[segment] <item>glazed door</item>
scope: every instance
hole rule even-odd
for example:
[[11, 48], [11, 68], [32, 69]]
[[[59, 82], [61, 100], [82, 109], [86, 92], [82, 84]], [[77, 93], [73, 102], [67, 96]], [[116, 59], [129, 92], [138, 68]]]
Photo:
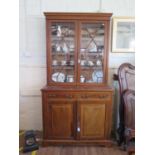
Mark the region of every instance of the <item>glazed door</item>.
[[74, 133], [75, 125], [74, 127], [75, 119], [75, 109], [74, 107], [75, 103], [74, 103], [75, 101], [68, 100], [68, 102], [66, 98], [66, 101], [62, 100], [54, 100], [49, 102], [48, 105], [48, 134], [51, 140], [52, 139], [73, 139], [75, 131]]
[[76, 52], [76, 25], [75, 21], [65, 21], [61, 20], [63, 21], [50, 21], [48, 24], [49, 31], [48, 32], [48, 40], [49, 38], [48, 45], [48, 51], [49, 49], [48, 56], [48, 63], [49, 67], [48, 74], [48, 79], [49, 83], [52, 83], [52, 85], [59, 84], [64, 85], [68, 84], [73, 85], [76, 83], [76, 76], [77, 78], [76, 71], [77, 68], [76, 63], [76, 57], [77, 59]]
[[105, 129], [105, 120], [106, 106], [102, 101], [96, 100], [82, 100], [78, 102], [78, 124], [77, 131], [80, 139], [104, 139]]
[[102, 82], [105, 82], [105, 43], [105, 26], [107, 25], [100, 21], [91, 21], [87, 22], [81, 22], [80, 25], [80, 40], [79, 45], [80, 43], [80, 48], [78, 53], [79, 65], [78, 64], [79, 72], [78, 76], [79, 78], [79, 83], [82, 84], [100, 84], [100, 85], [104, 83]]

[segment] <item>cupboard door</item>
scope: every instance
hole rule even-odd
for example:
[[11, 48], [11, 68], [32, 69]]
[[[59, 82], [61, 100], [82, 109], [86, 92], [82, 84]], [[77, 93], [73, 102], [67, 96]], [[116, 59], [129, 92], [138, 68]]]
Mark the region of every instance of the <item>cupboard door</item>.
[[74, 135], [74, 129], [75, 129], [73, 124], [75, 119], [74, 118], [75, 113], [74, 110], [74, 101], [67, 101], [55, 100], [57, 101], [52, 101], [47, 105], [49, 106], [48, 111], [48, 122], [49, 126], [48, 130], [48, 134], [51, 139], [73, 139]]
[[105, 106], [104, 102], [97, 100], [83, 100], [78, 102], [78, 114], [79, 121], [78, 119], [79, 124], [77, 129], [80, 139], [102, 139], [104, 138], [105, 126], [105, 122], [106, 104]]
[[80, 71], [80, 76], [79, 74], [80, 79], [79, 82], [82, 83], [87, 83], [92, 84], [90, 83], [98, 84], [102, 84], [104, 81], [104, 64], [105, 44], [105, 24], [102, 22], [82, 22], [80, 26], [80, 46], [79, 57], [80, 63], [79, 67]]
[[55, 83], [69, 83], [71, 84], [76, 82], [76, 62], [75, 58], [76, 54], [76, 33], [75, 35], [76, 27], [75, 22], [56, 21], [52, 21], [50, 27], [50, 37], [51, 41], [50, 50], [50, 68], [50, 82]]

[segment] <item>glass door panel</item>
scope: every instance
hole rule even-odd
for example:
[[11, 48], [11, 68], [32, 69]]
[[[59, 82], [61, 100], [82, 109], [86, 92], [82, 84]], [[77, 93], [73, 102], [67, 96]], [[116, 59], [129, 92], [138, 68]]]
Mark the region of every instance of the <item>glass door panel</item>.
[[80, 62], [80, 83], [102, 83], [104, 80], [103, 70], [104, 52], [104, 25], [102, 22], [99, 22], [95, 23], [82, 23], [81, 26], [81, 33], [80, 52], [79, 56]]
[[52, 65], [51, 74], [51, 81], [53, 82], [72, 83], [76, 81], [75, 70], [75, 23], [71, 22], [52, 22], [51, 27], [51, 52], [52, 62], [51, 67]]

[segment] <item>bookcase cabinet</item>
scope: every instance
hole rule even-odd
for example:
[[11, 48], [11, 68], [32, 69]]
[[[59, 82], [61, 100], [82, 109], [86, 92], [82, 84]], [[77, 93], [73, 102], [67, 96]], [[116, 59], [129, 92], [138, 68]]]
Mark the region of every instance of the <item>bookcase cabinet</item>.
[[112, 103], [113, 90], [107, 85], [108, 75], [108, 62], [109, 40], [110, 19], [112, 15], [111, 13], [55, 13], [45, 12], [46, 22], [46, 31], [47, 63], [47, 85], [42, 90], [43, 123], [43, 145], [66, 144], [97, 144], [104, 145], [109, 142], [109, 140], [111, 129]]

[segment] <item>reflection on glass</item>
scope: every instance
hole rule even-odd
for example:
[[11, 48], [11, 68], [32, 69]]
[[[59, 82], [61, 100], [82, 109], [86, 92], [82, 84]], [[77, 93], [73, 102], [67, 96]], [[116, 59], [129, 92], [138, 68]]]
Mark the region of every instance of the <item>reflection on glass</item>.
[[135, 36], [134, 38], [135, 30], [135, 23], [133, 22], [118, 22], [117, 25], [117, 35], [116, 48], [120, 48], [123, 49], [121, 48], [125, 49], [134, 48], [134, 40]]
[[75, 43], [75, 27], [74, 23], [68, 22], [53, 22], [51, 25], [51, 40], [52, 44], [51, 45], [52, 63], [52, 67], [51, 80], [54, 82], [75, 82], [75, 67], [74, 63]]
[[83, 23], [81, 26], [81, 39], [80, 58], [80, 73], [81, 71], [80, 82], [83, 83], [102, 83], [103, 81], [103, 65], [104, 47], [104, 24], [102, 23]]

